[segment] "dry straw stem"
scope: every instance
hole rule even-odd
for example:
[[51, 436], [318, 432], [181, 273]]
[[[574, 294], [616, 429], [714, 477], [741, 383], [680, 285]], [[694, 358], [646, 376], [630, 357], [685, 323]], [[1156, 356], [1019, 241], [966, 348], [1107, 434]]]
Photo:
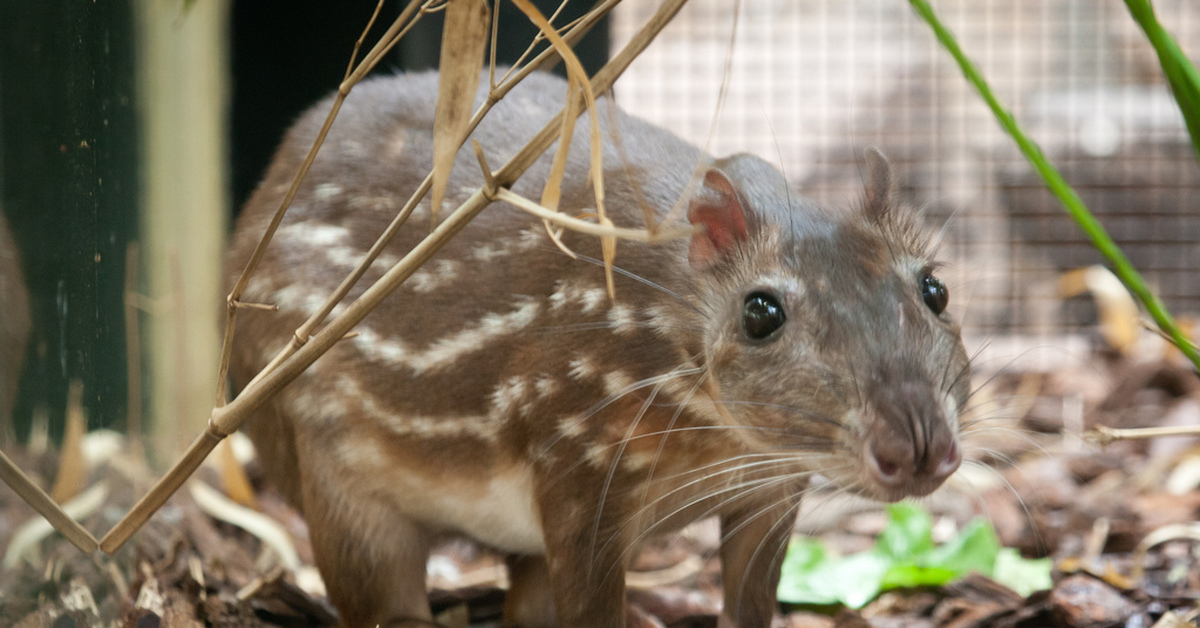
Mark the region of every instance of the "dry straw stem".
[[1129, 440], [1173, 436], [1195, 436], [1200, 435], [1200, 426], [1195, 425], [1181, 426], [1120, 429], [1100, 425], [1087, 434], [1091, 439], [1102, 446], [1106, 446], [1118, 440]]
[[505, 188], [499, 188], [496, 194], [496, 200], [507, 202], [544, 220], [580, 233], [611, 239], [619, 239], [649, 243], [655, 243], [670, 239], [687, 237], [693, 234], [694, 228], [681, 228], [668, 231], [653, 233], [646, 229], [636, 229], [617, 227], [611, 224], [599, 224], [568, 216], [562, 213], [540, 205]]
[[[197, 437], [181, 460], [134, 507], [101, 541], [101, 549], [108, 553], [116, 551], [178, 488], [192, 473], [222, 438], [233, 431], [272, 395], [297, 376], [340, 339], [491, 202], [497, 188], [477, 190], [382, 277], [346, 309], [273, 371], [246, 388], [239, 397], [228, 404], [214, 408], [208, 429]], [[606, 92], [615, 80], [667, 24], [687, 0], [666, 0], [636, 35], [591, 81], [592, 92]], [[495, 185], [508, 187], [543, 154], [556, 139], [562, 121], [555, 117], [508, 162], [492, 175]]]
[[[573, 51], [541, 13], [527, 0], [511, 0], [542, 32], [565, 63], [568, 75], [567, 106], [566, 114], [560, 117], [562, 124], [559, 147], [554, 159], [551, 172], [543, 192], [542, 205], [556, 210], [561, 193], [561, 183], [576, 119], [576, 110], [571, 104], [578, 104], [575, 92], [582, 92], [588, 113], [590, 126], [590, 176], [593, 186], [598, 222], [606, 227], [612, 225], [606, 214], [604, 204], [602, 141], [595, 96], [582, 65]], [[614, 297], [613, 263], [615, 258], [615, 238], [602, 236], [601, 240], [608, 294], [610, 298]], [[558, 245], [569, 253], [547, 225], [547, 230]]]
[[447, 4], [440, 54], [439, 91], [433, 130], [433, 179], [430, 214], [432, 223], [436, 223], [457, 153], [466, 137], [475, 95], [478, 90], [488, 32], [490, 12], [484, 0], [452, 0]]
[[98, 546], [97, 540], [44, 491], [0, 450], [0, 478], [24, 501], [32, 507], [79, 549], [88, 554], [95, 552]]

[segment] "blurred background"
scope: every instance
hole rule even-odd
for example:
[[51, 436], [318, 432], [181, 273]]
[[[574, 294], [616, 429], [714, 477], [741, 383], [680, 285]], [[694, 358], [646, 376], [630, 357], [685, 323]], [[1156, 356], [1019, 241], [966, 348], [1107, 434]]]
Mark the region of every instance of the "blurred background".
[[[161, 463], [203, 428], [213, 403], [223, 301], [220, 256], [231, 218], [260, 176], [284, 130], [310, 103], [335, 89], [374, 2], [262, 1], [35, 3], [0, 0], [0, 209], [13, 236], [32, 322], [15, 389], [0, 393], [11, 397], [13, 421], [4, 420], [5, 439], [58, 438], [66, 411], [69, 381], [79, 381], [88, 426], [153, 431]], [[1019, 356], [1023, 368], [1046, 369], [1085, 354], [1097, 341], [1098, 308], [1089, 296], [1062, 297], [1057, 288], [1063, 272], [1101, 262], [1001, 131], [928, 30], [902, 0], [744, 0], [733, 32], [736, 4], [725, 0], [693, 0], [616, 86], [616, 97], [627, 110], [666, 127], [718, 154], [749, 150], [777, 163], [803, 192], [832, 205], [850, 206], [859, 195], [861, 151], [877, 145], [890, 157], [903, 200], [924, 210], [929, 226], [940, 234], [955, 314], [964, 321], [972, 348], [985, 348], [982, 369], [1005, 367]], [[1120, 0], [939, 0], [934, 5], [1013, 112], [1066, 176], [1176, 315], [1200, 313], [1200, 171], [1156, 58]], [[579, 47], [586, 66], [593, 71], [645, 21], [658, 2], [627, 0]], [[383, 72], [435, 66], [440, 15], [428, 17], [384, 63]], [[1194, 58], [1200, 55], [1200, 5], [1188, 0], [1156, 0], [1160, 19]], [[500, 57], [513, 60], [533, 31], [504, 31]], [[17, 322], [18, 298], [0, 295], [0, 316]], [[506, 2], [501, 28], [530, 27]], [[723, 111], [716, 107], [728, 54], [731, 71]], [[571, 0], [562, 19], [579, 15], [590, 4]], [[389, 23], [402, 6], [390, 1], [379, 20]]]

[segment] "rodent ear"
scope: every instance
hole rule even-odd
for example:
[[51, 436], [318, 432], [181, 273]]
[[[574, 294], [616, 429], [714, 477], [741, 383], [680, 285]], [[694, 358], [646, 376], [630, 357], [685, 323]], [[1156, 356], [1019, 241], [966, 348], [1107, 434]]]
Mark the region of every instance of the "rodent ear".
[[885, 156], [876, 147], [868, 147], [865, 152], [866, 167], [865, 180], [865, 200], [864, 209], [869, 219], [876, 220], [882, 218], [889, 210], [891, 203], [890, 199], [892, 184], [891, 179], [890, 166]]
[[689, 263], [696, 268], [705, 268], [725, 257], [737, 243], [746, 239], [748, 233], [746, 211], [733, 184], [723, 172], [713, 167], [705, 173], [702, 189], [690, 200], [687, 217], [693, 226], [702, 226], [703, 230], [697, 232], [692, 235], [689, 248]]

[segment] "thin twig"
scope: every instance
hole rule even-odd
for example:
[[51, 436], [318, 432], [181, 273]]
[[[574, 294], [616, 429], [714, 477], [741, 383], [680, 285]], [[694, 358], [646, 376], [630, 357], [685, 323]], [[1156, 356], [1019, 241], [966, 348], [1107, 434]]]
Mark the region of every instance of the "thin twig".
[[1200, 436], [1200, 425], [1170, 426], [1120, 429], [1099, 425], [1085, 435], [1090, 439], [1103, 446], [1107, 446], [1113, 442], [1121, 440], [1128, 440], [1145, 439], [1169, 436]]
[[505, 188], [500, 188], [496, 194], [496, 199], [507, 202], [542, 219], [581, 233], [594, 236], [648, 243], [654, 243], [666, 240], [691, 236], [695, 230], [691, 226], [652, 234], [648, 229], [635, 229], [604, 225], [575, 218], [540, 205]]

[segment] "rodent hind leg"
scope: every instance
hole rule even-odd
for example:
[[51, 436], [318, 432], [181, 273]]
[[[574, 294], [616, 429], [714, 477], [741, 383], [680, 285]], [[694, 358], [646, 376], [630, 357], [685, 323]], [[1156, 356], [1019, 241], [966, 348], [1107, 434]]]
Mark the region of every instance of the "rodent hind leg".
[[426, 565], [433, 535], [420, 525], [399, 513], [389, 504], [346, 485], [331, 486], [305, 480], [303, 499], [315, 558], [330, 599], [340, 614], [339, 626], [346, 628], [373, 627], [413, 628], [433, 626], [425, 583]]

